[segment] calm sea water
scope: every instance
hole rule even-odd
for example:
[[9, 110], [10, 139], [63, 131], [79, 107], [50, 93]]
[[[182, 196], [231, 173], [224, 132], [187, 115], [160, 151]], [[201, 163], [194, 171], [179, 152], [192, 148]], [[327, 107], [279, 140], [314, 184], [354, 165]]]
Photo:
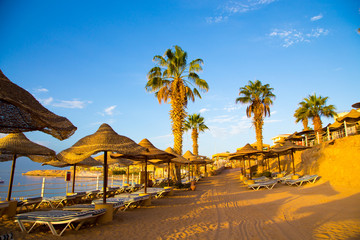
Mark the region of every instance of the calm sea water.
[[[52, 177], [32, 176], [28, 176], [22, 175], [22, 172], [16, 172], [14, 178], [13, 186], [12, 191], [12, 198], [16, 198], [25, 197], [23, 198], [41, 196], [42, 190], [41, 190], [44, 177], [45, 179], [45, 184], [44, 197], [58, 196], [62, 195], [66, 195], [67, 190], [71, 193], [72, 182], [66, 182], [64, 177]], [[77, 178], [75, 182], [75, 191], [83, 191], [94, 190], [98, 188], [101, 189], [103, 183], [102, 179], [97, 180], [96, 178]], [[4, 183], [0, 184], [0, 197], [3, 201], [6, 199], [10, 175], [10, 171], [3, 171], [3, 168], [0, 172], [0, 176]], [[108, 185], [122, 185], [122, 179], [123, 178], [119, 177], [114, 179], [109, 178]]]

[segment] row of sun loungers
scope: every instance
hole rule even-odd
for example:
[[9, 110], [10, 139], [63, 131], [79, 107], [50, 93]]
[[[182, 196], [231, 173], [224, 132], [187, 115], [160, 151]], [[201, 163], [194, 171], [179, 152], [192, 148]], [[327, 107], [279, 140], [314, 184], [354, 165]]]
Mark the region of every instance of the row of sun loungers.
[[[102, 199], [96, 199], [92, 200], [92, 204], [75, 204], [77, 198], [83, 197], [87, 198], [91, 194], [96, 194], [94, 193], [86, 193], [82, 192], [82, 193], [60, 197], [44, 198], [37, 199], [41, 202], [37, 206], [41, 204], [47, 204], [52, 208], [63, 207], [62, 211], [53, 209], [49, 211], [37, 211], [18, 214], [15, 217], [15, 221], [19, 224], [21, 231], [29, 233], [38, 225], [47, 225], [53, 234], [57, 236], [61, 236], [67, 228], [78, 230], [83, 225], [86, 223], [93, 223], [100, 216], [105, 213], [106, 209], [99, 209], [95, 210], [95, 204], [102, 203]], [[119, 194], [107, 199], [107, 203], [113, 203], [114, 214], [118, 212], [121, 208], [124, 212], [126, 209], [140, 207], [142, 203], [150, 198], [157, 198], [165, 196], [171, 190], [166, 188], [147, 188], [148, 195], [144, 195], [144, 190], [142, 189], [136, 192]], [[8, 207], [9, 203], [0, 203], [0, 209]], [[31, 227], [27, 230], [24, 224], [31, 223]], [[75, 205], [68, 206], [70, 203]]]
[[245, 180], [244, 183], [247, 184], [248, 188], [254, 190], [258, 190], [262, 188], [268, 189], [272, 189], [278, 183], [282, 183], [291, 186], [295, 185], [296, 186], [301, 186], [305, 183], [313, 183], [320, 178], [318, 175], [307, 175], [300, 177], [297, 179], [292, 179], [293, 174], [289, 174], [289, 175], [279, 178], [270, 179], [265, 177], [256, 178], [252, 179], [255, 183], [248, 184], [249, 180]]

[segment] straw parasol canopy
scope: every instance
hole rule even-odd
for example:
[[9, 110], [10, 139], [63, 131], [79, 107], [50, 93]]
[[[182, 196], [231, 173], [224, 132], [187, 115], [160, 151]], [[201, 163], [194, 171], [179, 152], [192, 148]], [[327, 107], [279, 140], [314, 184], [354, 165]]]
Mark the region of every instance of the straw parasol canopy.
[[271, 152], [276, 153], [278, 154], [278, 158], [280, 154], [286, 154], [290, 152], [292, 157], [293, 173], [295, 176], [295, 168], [294, 155], [293, 155], [295, 151], [299, 151], [304, 150], [310, 148], [308, 147], [294, 144], [290, 141], [285, 141], [285, 142], [282, 146], [280, 145], [276, 145], [275, 147], [271, 149]]
[[[16, 160], [18, 156], [29, 156], [40, 155], [55, 156], [55, 152], [48, 148], [30, 141], [23, 133], [12, 133], [0, 139], [0, 154], [7, 156], [13, 155], [12, 161], [13, 160], [10, 176], [9, 186], [8, 190], [7, 201], [10, 201], [14, 175], [15, 168], [16, 164]], [[2, 161], [9, 160], [11, 159], [6, 158], [2, 158]], [[39, 160], [32, 160], [38, 162], [43, 162], [40, 158]]]
[[172, 159], [171, 158], [171, 162], [177, 163], [180, 164], [187, 164], [190, 162], [187, 159], [180, 155], [176, 153], [173, 149], [174, 148], [169, 147], [168, 148], [164, 150], [164, 151], [169, 153], [177, 157]]
[[[145, 138], [139, 142], [140, 143], [138, 144], [148, 150], [147, 151], [143, 151], [135, 155], [123, 155], [122, 157], [130, 159], [136, 161], [140, 161], [145, 163], [145, 176], [144, 193], [147, 193], [147, 186], [148, 182], [147, 175], [147, 167], [148, 161], [155, 163], [163, 162], [167, 162], [169, 163], [172, 159], [176, 158], [176, 155], [166, 152], [155, 147], [149, 140]], [[120, 157], [122, 156], [114, 155], [113, 153], [112, 157]]]
[[360, 102], [358, 102], [354, 104], [351, 106], [354, 108], [360, 108]]
[[[108, 173], [107, 169], [108, 165], [107, 160], [107, 151], [116, 152], [120, 154], [133, 155], [146, 151], [146, 149], [139, 145], [129, 138], [118, 134], [107, 124], [102, 124], [97, 131], [93, 134], [86, 136], [81, 139], [68, 149], [64, 150], [58, 154], [58, 158], [71, 164], [77, 163], [92, 155], [100, 152], [104, 152], [104, 174], [103, 188], [105, 192], [107, 188], [107, 183]], [[103, 203], [106, 204], [106, 194], [103, 194]]]
[[343, 116], [336, 119], [337, 122], [343, 123], [345, 121], [348, 123], [354, 123], [360, 121], [360, 112], [356, 111], [358, 110], [352, 109], [349, 113]]
[[251, 155], [255, 155], [262, 152], [254, 148], [248, 143], [245, 146], [237, 150], [232, 156], [228, 157], [229, 160], [243, 160], [245, 161], [247, 156], [249, 166], [250, 176], [250, 180], [252, 178], [251, 165], [250, 161], [250, 157]]
[[39, 130], [49, 134], [60, 140], [68, 139], [77, 129], [67, 118], [56, 115], [44, 107], [28, 92], [12, 82], [5, 76], [0, 69], [0, 111], [2, 116], [0, 119], [0, 132], [5, 133], [11, 133], [32, 131]]
[[188, 159], [191, 163], [192, 164], [203, 164], [207, 162], [204, 160], [204, 156], [199, 156], [195, 155], [190, 151], [188, 151], [190, 150], [186, 151], [183, 155], [184, 158]]
[[75, 164], [70, 164], [66, 162], [56, 159], [54, 159], [50, 161], [44, 163], [41, 165], [50, 165], [50, 166], [63, 168], [64, 167], [72, 166], [87, 167], [98, 166], [102, 165], [102, 163], [98, 161], [91, 157], [89, 157]]

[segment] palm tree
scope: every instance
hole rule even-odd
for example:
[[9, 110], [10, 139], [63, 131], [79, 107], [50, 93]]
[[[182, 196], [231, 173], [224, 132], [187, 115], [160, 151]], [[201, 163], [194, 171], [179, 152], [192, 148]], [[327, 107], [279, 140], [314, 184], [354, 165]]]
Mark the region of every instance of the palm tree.
[[300, 104], [299, 102], [299, 108], [295, 110], [294, 116], [296, 120], [294, 121], [297, 123], [302, 122], [303, 126], [303, 131], [309, 130], [308, 124], [309, 114], [309, 108], [305, 102], [301, 102]]
[[307, 108], [306, 115], [313, 121], [314, 129], [315, 132], [321, 134], [322, 129], [322, 125], [321, 116], [329, 117], [333, 117], [337, 115], [335, 111], [335, 109], [336, 109], [334, 105], [328, 105], [327, 107], [326, 103], [328, 99], [328, 97], [316, 96], [315, 92], [313, 95], [309, 95], [308, 98], [304, 98], [302, 102], [299, 102], [300, 106], [303, 106]]
[[262, 85], [261, 81], [257, 80], [255, 82], [249, 81], [249, 84], [245, 86], [240, 88], [239, 96], [236, 100], [236, 103], [248, 104], [246, 111], [246, 115], [250, 118], [253, 114], [253, 123], [255, 127], [256, 136], [257, 144], [257, 149], [261, 151], [263, 150], [263, 142], [262, 129], [264, 122], [264, 117], [270, 116], [270, 107], [273, 103], [272, 99], [275, 99], [275, 95], [272, 93], [273, 89], [269, 84]]
[[[203, 59], [196, 59], [188, 63], [187, 60], [187, 53], [178, 46], [175, 46], [174, 49], [167, 49], [163, 56], [157, 55], [152, 60], [156, 62], [156, 66], [150, 70], [147, 76], [148, 80], [145, 87], [147, 91], [154, 92], [160, 104], [163, 102], [166, 103], [170, 101], [171, 106], [170, 115], [172, 126], [172, 131], [174, 138], [174, 149], [178, 154], [182, 155], [182, 137], [184, 129], [184, 123], [186, 116], [186, 110], [188, 100], [195, 101], [195, 97], [201, 98], [199, 91], [207, 92], [209, 88], [208, 83], [199, 77], [198, 72], [202, 71]], [[178, 168], [176, 172], [177, 177], [181, 174]]]
[[199, 155], [198, 152], [198, 136], [200, 132], [204, 132], [205, 130], [210, 129], [205, 125], [204, 121], [204, 117], [201, 117], [200, 114], [191, 114], [193, 115], [189, 115], [187, 120], [185, 121], [184, 128], [185, 131], [192, 130], [192, 134], [191, 135], [193, 143], [193, 154], [195, 155]]

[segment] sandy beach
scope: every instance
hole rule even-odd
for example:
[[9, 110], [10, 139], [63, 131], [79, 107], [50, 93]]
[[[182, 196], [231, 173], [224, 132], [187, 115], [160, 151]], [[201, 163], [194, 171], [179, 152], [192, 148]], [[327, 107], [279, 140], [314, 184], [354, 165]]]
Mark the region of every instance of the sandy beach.
[[[139, 208], [118, 213], [114, 218], [113, 222], [88, 228], [83, 228], [78, 231], [69, 230], [63, 235], [62, 239], [186, 239], [360, 239], [360, 195], [358, 191], [347, 189], [333, 188], [328, 181], [321, 180], [314, 184], [310, 184], [300, 187], [292, 187], [279, 184], [272, 190], [251, 191], [239, 181], [239, 169], [228, 169], [219, 175], [206, 178], [199, 182], [195, 191], [176, 191], [175, 196], [152, 200], [152, 206]], [[0, 228], [0, 233], [13, 232], [16, 239], [60, 239], [51, 234], [47, 227], [42, 227], [29, 234], [21, 233], [19, 227], [12, 221], [5, 221]]]

